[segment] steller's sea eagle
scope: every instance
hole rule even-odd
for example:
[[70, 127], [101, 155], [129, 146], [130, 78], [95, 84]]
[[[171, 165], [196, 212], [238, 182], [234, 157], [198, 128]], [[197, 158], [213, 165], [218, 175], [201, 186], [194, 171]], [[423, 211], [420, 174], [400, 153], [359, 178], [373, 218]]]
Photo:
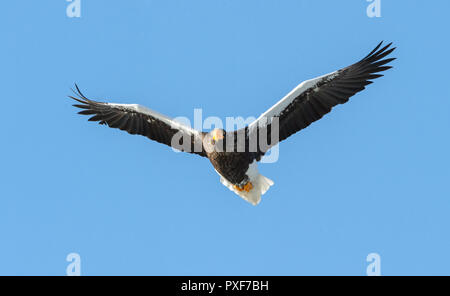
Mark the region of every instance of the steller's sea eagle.
[[[288, 94], [249, 125], [244, 128], [227, 132], [222, 129], [215, 129], [208, 133], [195, 130], [172, 119], [140, 105], [132, 104], [122, 104], [98, 102], [85, 97], [76, 85], [76, 97], [68, 96], [80, 103], [73, 106], [83, 109], [79, 114], [90, 115], [89, 121], [98, 121], [103, 124], [126, 131], [131, 134], [139, 134], [161, 143], [171, 146], [180, 150], [208, 158], [219, 175], [221, 183], [249, 202], [255, 205], [259, 203], [262, 195], [275, 183], [258, 173], [257, 163], [268, 150], [279, 142], [285, 139], [323, 117], [336, 105], [346, 103], [350, 97], [361, 91], [375, 79], [384, 76], [377, 73], [393, 68], [385, 65], [396, 58], [385, 58], [396, 49], [391, 47], [392, 43], [382, 47], [383, 41], [376, 48], [360, 61], [350, 66], [316, 78], [302, 82]], [[273, 137], [275, 131], [277, 137]]]

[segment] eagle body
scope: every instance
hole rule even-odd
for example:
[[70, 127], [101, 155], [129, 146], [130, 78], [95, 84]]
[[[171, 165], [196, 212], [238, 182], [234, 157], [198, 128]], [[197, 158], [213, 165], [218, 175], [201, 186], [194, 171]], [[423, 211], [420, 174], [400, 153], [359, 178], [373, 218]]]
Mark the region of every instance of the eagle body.
[[250, 166], [253, 161], [252, 157], [249, 152], [219, 152], [215, 151], [207, 154], [208, 157], [218, 174], [219, 174], [233, 184], [238, 185], [246, 183], [249, 179], [249, 176], [246, 174]]
[[[208, 157], [216, 172], [219, 174], [221, 183], [247, 201], [253, 204], [259, 203], [261, 195], [263, 194], [274, 184], [273, 181], [259, 174], [257, 167], [256, 154], [255, 152], [250, 152], [248, 148], [243, 152], [227, 152], [218, 149], [206, 154]], [[237, 147], [234, 144], [234, 151], [237, 151]]]
[[396, 49], [390, 48], [392, 43], [382, 47], [382, 42], [365, 57], [356, 63], [336, 71], [301, 83], [277, 103], [246, 127], [235, 131], [225, 131], [221, 129], [215, 129], [207, 133], [193, 129], [146, 107], [134, 104], [121, 104], [101, 102], [89, 99], [76, 87], [75, 96], [68, 96], [78, 102], [74, 106], [83, 109], [79, 114], [90, 115], [89, 121], [95, 121], [113, 128], [117, 128], [132, 134], [144, 135], [150, 139], [182, 151], [198, 155], [209, 159], [215, 170], [219, 174], [221, 183], [241, 197], [254, 205], [259, 203], [263, 194], [273, 185], [273, 181], [261, 175], [258, 171], [257, 164], [270, 148], [318, 120], [328, 113], [337, 105], [346, 103], [352, 96], [361, 91], [375, 79], [384, 76], [377, 73], [393, 68], [385, 65], [396, 59], [386, 57]]

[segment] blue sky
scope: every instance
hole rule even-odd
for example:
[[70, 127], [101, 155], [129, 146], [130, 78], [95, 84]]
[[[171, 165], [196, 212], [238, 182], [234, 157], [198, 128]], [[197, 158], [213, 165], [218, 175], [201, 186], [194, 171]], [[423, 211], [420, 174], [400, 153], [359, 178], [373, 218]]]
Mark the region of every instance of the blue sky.
[[[369, 18], [366, 14], [367, 1], [362, 0], [340, 1], [268, 1], [254, 0], [130, 1], [82, 0], [81, 18], [67, 18], [66, 1], [9, 1], [2, 4], [1, 33], [2, 137], [0, 149], [0, 275], [65, 275], [67, 254], [74, 252], [81, 255], [82, 275], [365, 275], [368, 253], [380, 253], [382, 275], [448, 275], [450, 262], [450, 190], [448, 184], [450, 177], [450, 95], [448, 77], [450, 42], [447, 37], [449, 1], [382, 1], [382, 18]], [[327, 73], [348, 65], [363, 57], [381, 40], [392, 41], [397, 45], [395, 68], [344, 105], [282, 144], [278, 163], [260, 165], [260, 171], [275, 182], [258, 207], [253, 207], [224, 187], [208, 161], [192, 155], [176, 153], [166, 146], [92, 123], [78, 115], [67, 98], [75, 81], [88, 97], [126, 103], [138, 103], [168, 115], [193, 117], [193, 108], [203, 108], [203, 116], [258, 116], [303, 80]]]

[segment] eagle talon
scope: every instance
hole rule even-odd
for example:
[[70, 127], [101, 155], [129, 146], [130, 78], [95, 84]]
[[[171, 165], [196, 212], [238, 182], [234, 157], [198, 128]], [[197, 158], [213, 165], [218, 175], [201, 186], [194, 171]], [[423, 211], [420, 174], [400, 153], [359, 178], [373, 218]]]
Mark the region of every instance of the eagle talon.
[[234, 185], [234, 188], [239, 191], [242, 192], [242, 191], [249, 192], [253, 189], [253, 184], [251, 182], [247, 182], [246, 184], [242, 186], [236, 185]]

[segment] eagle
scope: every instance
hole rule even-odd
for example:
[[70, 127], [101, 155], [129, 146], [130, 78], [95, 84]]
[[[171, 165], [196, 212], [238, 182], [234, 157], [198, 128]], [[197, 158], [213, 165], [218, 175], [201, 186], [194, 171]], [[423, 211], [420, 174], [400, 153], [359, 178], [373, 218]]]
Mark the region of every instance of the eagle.
[[284, 97], [250, 124], [242, 128], [231, 131], [216, 128], [209, 132], [198, 131], [171, 118], [141, 105], [110, 103], [88, 99], [75, 83], [75, 96], [68, 96], [78, 102], [72, 106], [83, 109], [79, 114], [92, 116], [87, 120], [93, 121], [134, 134], [145, 136], [150, 139], [182, 151], [198, 155], [209, 159], [215, 170], [220, 175], [220, 182], [245, 200], [254, 205], [259, 204], [261, 197], [275, 183], [259, 173], [257, 164], [270, 149], [285, 139], [320, 119], [337, 105], [346, 103], [352, 96], [361, 91], [375, 79], [384, 76], [380, 73], [393, 67], [388, 65], [396, 58], [385, 58], [396, 49], [391, 43], [384, 45], [382, 41], [365, 57], [352, 65], [322, 76], [302, 82]]

